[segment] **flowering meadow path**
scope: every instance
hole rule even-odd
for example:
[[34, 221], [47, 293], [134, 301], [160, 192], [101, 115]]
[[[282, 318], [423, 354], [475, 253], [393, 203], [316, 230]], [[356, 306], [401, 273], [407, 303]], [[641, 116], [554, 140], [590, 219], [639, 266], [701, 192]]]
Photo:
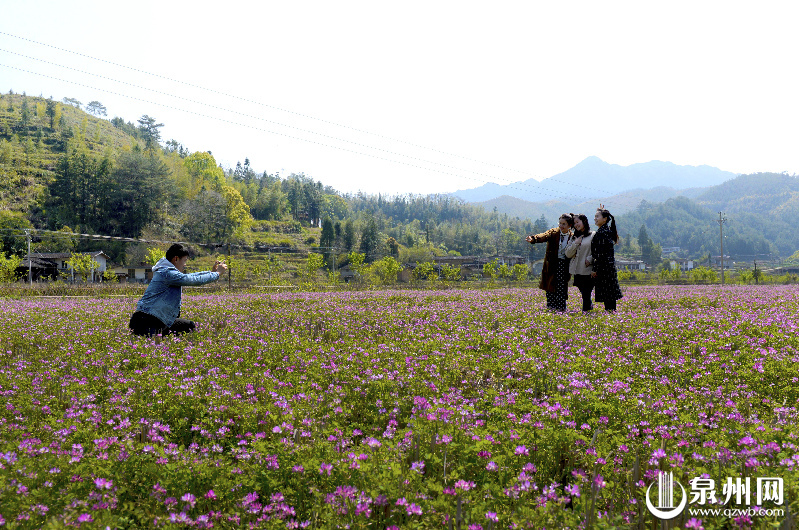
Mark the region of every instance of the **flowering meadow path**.
[[[307, 294], [191, 296], [184, 299], [183, 316], [197, 321], [199, 331], [191, 336], [145, 339], [130, 336], [125, 328], [136, 299], [0, 299], [0, 524], [8, 528], [233, 528], [553, 528], [602, 527], [654, 528], [643, 497], [659, 470], [671, 471], [685, 487], [694, 476], [714, 479], [719, 502], [726, 477], [783, 477], [783, 510], [799, 513], [797, 398], [799, 287], [628, 287], [617, 314], [581, 315], [573, 291], [568, 315], [546, 313], [542, 291], [525, 289], [482, 291], [405, 291]], [[759, 527], [786, 517], [691, 517], [686, 511], [671, 524], [683, 528]]]

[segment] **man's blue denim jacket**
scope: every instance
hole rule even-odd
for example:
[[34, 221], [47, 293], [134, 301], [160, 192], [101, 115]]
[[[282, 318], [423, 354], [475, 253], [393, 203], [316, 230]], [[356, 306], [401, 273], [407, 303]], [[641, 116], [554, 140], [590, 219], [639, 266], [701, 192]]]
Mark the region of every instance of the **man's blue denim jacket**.
[[219, 279], [219, 273], [207, 271], [187, 274], [182, 273], [170, 262], [166, 258], [162, 258], [152, 267], [153, 277], [144, 294], [137, 305], [137, 310], [153, 316], [162, 321], [166, 327], [170, 327], [178, 317], [181, 305], [182, 286], [193, 286], [202, 285]]

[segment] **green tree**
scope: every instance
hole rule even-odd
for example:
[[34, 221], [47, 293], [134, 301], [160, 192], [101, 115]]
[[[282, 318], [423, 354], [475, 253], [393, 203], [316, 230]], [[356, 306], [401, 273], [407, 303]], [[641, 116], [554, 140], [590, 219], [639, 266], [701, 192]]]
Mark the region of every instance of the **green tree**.
[[22, 258], [13, 254], [8, 257], [0, 251], [0, 283], [12, 283], [18, 280], [22, 275], [16, 270], [22, 266]]
[[98, 263], [88, 254], [82, 253], [76, 253], [72, 252], [70, 258], [66, 262], [68, 265], [74, 272], [82, 277], [84, 281], [87, 281], [89, 276], [92, 272], [92, 271], [98, 267]]
[[324, 248], [324, 253], [328, 268], [332, 269], [334, 265], [333, 261], [334, 257], [333, 247], [335, 246], [335, 234], [332, 221], [326, 217], [322, 222], [322, 227], [319, 245]]
[[512, 272], [510, 267], [506, 263], [502, 263], [499, 268], [497, 273], [500, 279], [507, 280], [512, 277]]
[[155, 118], [145, 114], [138, 121], [139, 125], [138, 129], [140, 136], [144, 141], [147, 149], [153, 149], [159, 145], [160, 139], [160, 128], [165, 125], [162, 123], [155, 123], [158, 121]]
[[416, 265], [411, 274], [413, 279], [421, 281], [422, 280], [434, 280], [438, 278], [438, 274], [433, 263], [431, 262], [418, 262], [417, 260]]
[[63, 226], [57, 233], [47, 232], [37, 232], [38, 240], [31, 248], [36, 252], [53, 253], [70, 252], [74, 251], [76, 242], [74, 232], [67, 226]]
[[46, 103], [46, 108], [45, 115], [49, 118], [50, 128], [53, 129], [55, 125], [56, 119], [56, 110], [57, 106], [55, 102], [50, 97]]
[[319, 222], [321, 207], [321, 201], [322, 195], [321, 190], [322, 186], [320, 182], [309, 183], [303, 187], [307, 209], [308, 220], [311, 226], [318, 226]]
[[[107, 108], [98, 101], [92, 101], [86, 105], [86, 111], [91, 114], [98, 117], [105, 117], [107, 114]], [[159, 125], [162, 126], [163, 124]]]
[[[246, 259], [238, 257], [231, 256], [224, 260], [228, 266], [228, 270], [231, 280], [238, 283], [246, 281], [251, 268], [250, 264]], [[223, 258], [216, 258], [221, 261]]]
[[286, 195], [290, 210], [292, 214], [292, 218], [295, 220], [299, 220], [303, 211], [303, 196], [301, 184], [295, 180], [294, 181], [290, 181]]
[[95, 231], [105, 225], [110, 216], [117, 218], [120, 212], [119, 208], [113, 208], [112, 194], [114, 193], [114, 185], [111, 175], [111, 161], [108, 157], [96, 158], [84, 149], [73, 149], [71, 153], [63, 155], [58, 162], [53, 183], [50, 187], [50, 199], [45, 207], [57, 225], [80, 226], [87, 230]]
[[742, 270], [739, 275], [739, 279], [741, 283], [745, 284], [749, 284], [753, 281], [753, 277], [752, 270]]
[[169, 203], [175, 190], [169, 187], [168, 178], [171, 172], [154, 151], [146, 152], [136, 149], [120, 154], [112, 171], [113, 186], [108, 195], [107, 207], [103, 214], [104, 231], [110, 231], [112, 235], [124, 237], [139, 237], [144, 227], [160, 217], [164, 205]]
[[[19, 199], [20, 193], [23, 188], [23, 180], [21, 175], [14, 169], [10, 160], [11, 156], [11, 152], [10, 143], [0, 139], [0, 209], [6, 210], [12, 208], [14, 203]], [[4, 154], [5, 148], [8, 148], [8, 155]]]
[[[642, 260], [649, 265], [653, 266], [661, 261], [662, 257], [662, 248], [660, 244], [655, 244], [649, 236], [644, 225], [640, 226], [638, 238], [638, 243], [641, 249], [642, 256]], [[643, 204], [646, 201], [642, 201]]]
[[28, 105], [27, 98], [23, 98], [19, 123], [20, 128], [20, 132], [26, 137], [28, 133], [28, 129], [30, 125], [31, 117], [31, 113], [30, 109]]
[[320, 238], [320, 247], [333, 247], [335, 244], [335, 236], [333, 224], [329, 217], [325, 217], [322, 222], [322, 228]]
[[370, 284], [375, 285], [390, 285], [396, 283], [397, 279], [397, 275], [402, 269], [402, 265], [390, 256], [386, 256], [381, 259], [374, 262], [369, 266], [367, 274]]
[[183, 160], [183, 164], [189, 176], [188, 189], [186, 194], [187, 198], [193, 198], [204, 189], [209, 189], [220, 193], [225, 183], [224, 172], [217, 164], [213, 156], [207, 152], [195, 152], [188, 156]]
[[249, 208], [238, 191], [234, 188], [229, 186], [223, 186], [222, 193], [224, 204], [225, 225], [223, 237], [227, 242], [234, 236], [238, 239], [241, 239], [252, 220]]
[[344, 248], [348, 251], [352, 251], [355, 241], [356, 237], [354, 224], [351, 219], [347, 219], [345, 223], [344, 229], [343, 242]]
[[271, 256], [267, 259], [253, 267], [253, 273], [256, 278], [259, 278], [265, 275], [268, 284], [273, 285], [279, 284], [281, 280], [280, 274], [284, 269], [283, 264], [277, 259]]
[[364, 275], [368, 267], [365, 263], [365, 255], [360, 253], [352, 252], [348, 254], [347, 259], [349, 263], [350, 268], [355, 274], [356, 280], [361, 279]]
[[251, 207], [252, 216], [256, 219], [271, 220], [271, 219], [278, 220], [283, 218], [288, 208], [288, 201], [286, 196], [282, 191], [279, 185], [267, 185], [262, 177], [255, 202]]
[[[529, 257], [532, 262], [543, 258], [545, 254], [546, 245], [535, 244], [537, 245], [529, 245]], [[545, 216], [542, 214], [534, 223], [531, 231], [533, 235], [542, 233], [550, 228]]]
[[714, 283], [718, 281], [718, 275], [716, 271], [704, 266], [700, 266], [695, 268], [690, 271], [689, 275], [689, 279], [694, 283], [699, 282], [705, 282]]
[[454, 265], [446, 264], [441, 267], [441, 274], [444, 280], [449, 281], [458, 281], [461, 277], [461, 272], [460, 267]]
[[386, 245], [392, 257], [399, 258], [399, 245], [397, 241], [393, 237], [389, 237], [386, 242]]
[[337, 246], [341, 241], [342, 243], [343, 229], [342, 225], [340, 221], [336, 221], [334, 225], [334, 229], [335, 243]]
[[378, 250], [378, 245], [379, 245], [377, 224], [374, 218], [370, 217], [367, 221], [361, 234], [361, 241], [359, 250], [366, 255], [367, 262], [373, 261]]
[[500, 235], [500, 248], [503, 253], [513, 253], [519, 250], [520, 243], [524, 241], [524, 238], [509, 228], [504, 228]]
[[345, 199], [339, 195], [326, 193], [327, 194], [322, 195], [320, 203], [321, 214], [322, 218], [327, 217], [338, 220], [345, 219], [348, 215], [349, 211], [349, 207]]
[[159, 248], [151, 247], [146, 250], [144, 261], [145, 263], [151, 266], [155, 265], [162, 257], [166, 257], [164, 251]]
[[655, 243], [650, 240], [648, 245], [642, 251], [642, 255], [643, 261], [653, 267], [660, 263], [662, 260], [662, 249], [661, 245]]
[[[0, 139], [0, 164], [6, 164], [10, 166], [13, 162], [13, 149], [11, 143], [4, 139]], [[10, 169], [10, 167], [3, 169]]]
[[82, 103], [76, 99], [75, 98], [71, 98], [65, 97], [62, 101], [67, 104], [71, 105], [79, 109], [81, 108]]
[[16, 212], [5, 210], [0, 210], [0, 240], [2, 244], [1, 248], [9, 255], [14, 255], [21, 256], [27, 254], [27, 245], [25, 237], [21, 237], [24, 233], [24, 229], [31, 227], [31, 223], [20, 212]]
[[490, 262], [485, 263], [483, 267], [483, 277], [487, 278], [491, 281], [497, 278], [499, 268], [498, 259], [495, 259]]
[[228, 221], [226, 217], [226, 199], [216, 191], [204, 189], [193, 198], [183, 202], [180, 209], [180, 215], [182, 222], [180, 232], [186, 239], [211, 244], [224, 242]]
[[512, 269], [512, 275], [516, 281], [522, 282], [528, 278], [529, 274], [529, 267], [525, 264], [515, 264]]
[[760, 283], [763, 277], [763, 274], [761, 269], [757, 268], [757, 267], [756, 263], [755, 266], [753, 270], [752, 271], [752, 278], [755, 282], [756, 283]]

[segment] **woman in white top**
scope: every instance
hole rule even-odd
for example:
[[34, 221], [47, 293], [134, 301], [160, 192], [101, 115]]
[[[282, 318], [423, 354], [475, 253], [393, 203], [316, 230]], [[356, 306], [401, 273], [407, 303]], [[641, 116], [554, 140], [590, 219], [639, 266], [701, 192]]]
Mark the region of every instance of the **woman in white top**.
[[574, 276], [574, 286], [578, 288], [582, 296], [583, 304], [582, 311], [586, 312], [592, 310], [591, 294], [594, 287], [594, 280], [591, 275], [592, 269], [591, 240], [594, 234], [591, 229], [586, 215], [577, 213], [574, 217], [574, 233], [573, 238], [565, 251], [565, 255], [570, 258], [569, 273]]

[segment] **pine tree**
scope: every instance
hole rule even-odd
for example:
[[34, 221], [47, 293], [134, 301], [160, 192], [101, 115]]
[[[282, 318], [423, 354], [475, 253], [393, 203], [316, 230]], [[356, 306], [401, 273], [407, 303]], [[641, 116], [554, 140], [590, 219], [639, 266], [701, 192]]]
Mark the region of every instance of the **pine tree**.
[[335, 242], [335, 235], [333, 225], [331, 219], [326, 217], [322, 222], [322, 228], [320, 238], [320, 247], [330, 247], [334, 246]]
[[141, 137], [145, 142], [146, 148], [151, 149], [157, 146], [160, 141], [160, 133], [159, 129], [165, 125], [162, 123], [156, 123], [156, 119], [147, 115], [143, 115], [138, 121], [139, 125], [138, 129]]
[[348, 252], [352, 250], [355, 242], [355, 230], [353, 221], [351, 219], [347, 219], [345, 223], [344, 230], [343, 243], [345, 248]]
[[376, 256], [376, 252], [378, 249], [378, 231], [377, 224], [374, 218], [370, 216], [362, 232], [361, 237], [360, 252], [366, 255], [366, 261], [370, 262], [374, 260]]
[[50, 128], [53, 129], [55, 124], [56, 110], [56, 103], [50, 97], [46, 103], [46, 116], [48, 116], [50, 120]]

